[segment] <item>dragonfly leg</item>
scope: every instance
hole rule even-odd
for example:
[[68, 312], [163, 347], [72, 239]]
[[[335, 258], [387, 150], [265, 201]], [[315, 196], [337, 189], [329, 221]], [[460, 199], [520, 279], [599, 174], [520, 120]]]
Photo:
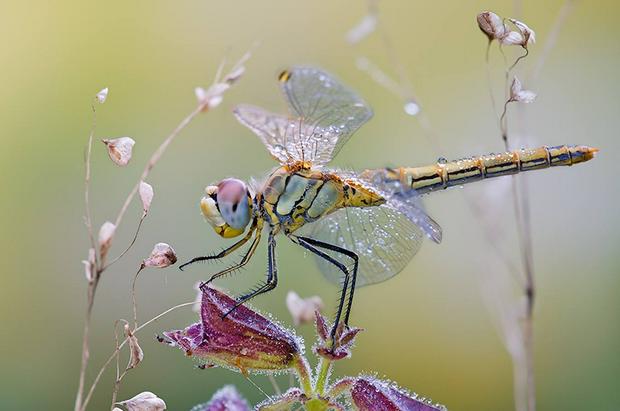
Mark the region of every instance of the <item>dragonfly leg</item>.
[[[349, 296], [345, 313], [345, 325], [348, 325], [354, 290], [358, 266], [358, 256], [353, 252], [338, 246], [320, 241], [307, 237], [294, 237], [294, 241], [315, 254], [333, 264], [343, 272], [345, 276], [338, 309], [335, 321], [332, 330], [332, 339], [335, 339], [335, 333], [340, 320], [346, 299], [346, 294], [350, 278], [351, 284]], [[352, 272], [342, 263], [317, 248], [336, 252], [350, 257], [354, 262], [354, 266]]]
[[209, 279], [201, 284], [201, 288], [204, 284], [205, 285], [210, 283], [216, 279], [229, 273], [241, 268], [246, 265], [254, 254], [257, 247], [260, 241], [261, 235], [261, 231], [255, 231], [256, 235], [249, 248], [242, 258], [240, 262], [233, 265], [217, 273], [212, 275]]
[[252, 225], [250, 229], [246, 235], [237, 242], [230, 246], [224, 249], [218, 253], [213, 255], [196, 257], [178, 267], [181, 271], [187, 266], [197, 262], [211, 260], [215, 260], [220, 259], [225, 257], [236, 250], [247, 242], [252, 236], [254, 232], [256, 225], [256, 221], [253, 221]]
[[224, 314], [222, 318], [224, 318], [240, 306], [251, 299], [259, 295], [273, 290], [277, 285], [277, 270], [275, 258], [275, 249], [276, 243], [274, 234], [270, 231], [268, 242], [268, 269], [266, 281], [255, 289], [239, 297], [233, 307], [229, 311]]

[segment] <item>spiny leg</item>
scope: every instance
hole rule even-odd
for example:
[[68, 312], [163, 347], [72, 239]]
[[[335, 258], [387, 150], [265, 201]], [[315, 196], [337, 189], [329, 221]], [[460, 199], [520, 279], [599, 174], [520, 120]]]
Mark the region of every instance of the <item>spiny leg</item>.
[[222, 317], [224, 318], [244, 303], [257, 296], [272, 290], [277, 286], [277, 270], [275, 258], [275, 247], [276, 245], [274, 233], [270, 231], [268, 241], [268, 269], [266, 282], [254, 290], [239, 297], [234, 306]]
[[[336, 332], [342, 313], [344, 307], [344, 303], [346, 299], [346, 294], [350, 276], [354, 280], [357, 273], [357, 255], [347, 250], [337, 246], [306, 237], [296, 237], [291, 237], [295, 242], [322, 258], [333, 264], [343, 272], [345, 276], [343, 283], [339, 305], [334, 323], [331, 331], [332, 343], [335, 343]], [[352, 275], [344, 264], [330, 256], [317, 248], [317, 247], [344, 254], [354, 259], [355, 263], [354, 270]], [[351, 306], [352, 298], [350, 293], [345, 320], [345, 324], [347, 324]], [[355, 256], [354, 258], [351, 254]]]
[[204, 256], [196, 257], [178, 267], [181, 270], [187, 266], [197, 262], [211, 260], [215, 260], [223, 258], [231, 253], [236, 250], [247, 242], [251, 238], [256, 227], [256, 220], [254, 220], [247, 234], [240, 240], [229, 247], [224, 249], [217, 254], [209, 256]]
[[357, 275], [358, 271], [359, 259], [358, 255], [354, 252], [344, 248], [307, 237], [298, 237], [317, 247], [340, 253], [345, 255], [352, 259], [354, 263], [353, 270], [351, 274], [351, 283], [349, 297], [347, 304], [344, 321], [346, 326], [349, 327], [349, 320], [353, 299], [356, 282]]
[[248, 250], [239, 263], [233, 265], [217, 273], [212, 275], [207, 281], [202, 283], [201, 286], [211, 283], [212, 281], [231, 272], [241, 268], [248, 263], [252, 256], [253, 256], [260, 241], [261, 235], [261, 230], [255, 230], [256, 235], [250, 246]]

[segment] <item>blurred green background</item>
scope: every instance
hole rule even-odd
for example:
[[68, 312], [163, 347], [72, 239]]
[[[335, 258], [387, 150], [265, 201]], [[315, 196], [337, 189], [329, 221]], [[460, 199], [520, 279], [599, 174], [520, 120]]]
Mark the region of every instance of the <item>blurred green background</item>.
[[[440, 154], [448, 159], [503, 149], [489, 100], [484, 63], [485, 40], [474, 23], [477, 12], [489, 9], [507, 17], [518, 13], [536, 31], [538, 41], [520, 72], [526, 73], [537, 61], [563, 1], [491, 1], [380, 2], [380, 15], [444, 151], [439, 154], [416, 119], [403, 113], [402, 102], [356, 68], [355, 59], [362, 54], [395, 75], [378, 34], [352, 48], [343, 37], [366, 13], [366, 2], [212, 1], [4, 2], [0, 16], [0, 124], [2, 143], [0, 162], [2, 248], [0, 408], [5, 410], [72, 409], [77, 383], [86, 286], [81, 261], [86, 256], [87, 240], [83, 224], [83, 155], [91, 121], [90, 100], [100, 88], [110, 87], [108, 102], [99, 108], [96, 138], [130, 136], [137, 141], [131, 165], [123, 169], [112, 165], [98, 139], [94, 146], [92, 200], [96, 228], [115, 215], [153, 150], [195, 105], [193, 87], [208, 85], [224, 55], [234, 60], [259, 40], [246, 74], [214, 112], [200, 117], [174, 142], [148, 179], [155, 189], [155, 199], [136, 246], [102, 280], [94, 309], [90, 379], [113, 348], [113, 320], [130, 317], [129, 285], [136, 267], [157, 241], [173, 244], [182, 261], [229, 244], [215, 235], [199, 214], [198, 201], [206, 184], [228, 176], [251, 177], [275, 165], [257, 139], [231, 116], [232, 106], [245, 101], [276, 110], [285, 109], [274, 78], [281, 69], [293, 64], [313, 64], [333, 72], [374, 106], [375, 117], [346, 145], [334, 164], [353, 168], [433, 163]], [[616, 410], [620, 401], [620, 332], [619, 185], [615, 178], [620, 145], [617, 128], [620, 105], [618, 2], [580, 2], [568, 17], [538, 79], [531, 87], [539, 94], [538, 100], [510, 119], [514, 137], [528, 145], [587, 144], [602, 149], [596, 160], [577, 167], [548, 170], [529, 175], [538, 301], [535, 310], [535, 360], [539, 410]], [[337, 365], [338, 376], [372, 371], [457, 410], [508, 410], [513, 408], [512, 363], [498, 331], [498, 308], [509, 308], [518, 298], [518, 289], [484, 237], [481, 221], [470, 213], [465, 196], [481, 202], [496, 221], [497, 242], [516, 265], [519, 259], [507, 177], [429, 196], [424, 203], [445, 231], [442, 245], [427, 243], [405, 271], [391, 281], [358, 290], [351, 323], [364, 328], [352, 359]], [[227, 370], [198, 371], [179, 351], [158, 344], [150, 337], [163, 330], [185, 326], [197, 318], [186, 308], [163, 319], [141, 334], [146, 361], [126, 378], [118, 398], [125, 399], [147, 389], [163, 397], [171, 410], [182, 410], [209, 398], [218, 387], [232, 382], [253, 404], [265, 398], [253, 385]], [[309, 256], [283, 239], [278, 242], [280, 278], [279, 289], [254, 301], [254, 306], [291, 324], [283, 299], [291, 288], [305, 296], [319, 294], [332, 313], [338, 291], [323, 279]], [[194, 284], [220, 266], [202, 265], [182, 273], [175, 269], [145, 271], [138, 282], [139, 317], [144, 321], [171, 306], [195, 298]], [[263, 249], [245, 271], [220, 284], [238, 293], [262, 279], [266, 261]], [[136, 201], [119, 230], [112, 255], [119, 253], [131, 238], [141, 211]], [[90, 409], [107, 409], [113, 375], [106, 372]], [[495, 85], [501, 87], [503, 61], [496, 51], [492, 54]], [[272, 393], [266, 377], [256, 376], [252, 380]], [[312, 342], [312, 330], [307, 325], [299, 332]]]

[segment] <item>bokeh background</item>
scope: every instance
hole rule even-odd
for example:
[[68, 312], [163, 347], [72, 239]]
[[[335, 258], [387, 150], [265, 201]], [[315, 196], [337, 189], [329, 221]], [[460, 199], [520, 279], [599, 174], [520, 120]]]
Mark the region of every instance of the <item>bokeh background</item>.
[[[113, 218], [153, 150], [195, 105], [193, 87], [208, 85], [224, 55], [233, 61], [259, 40], [245, 75], [215, 112], [200, 117], [174, 142], [148, 179], [156, 190], [152, 209], [134, 249], [103, 278], [94, 309], [90, 379], [113, 348], [113, 320], [130, 317], [129, 285], [136, 267], [157, 241], [172, 243], [182, 261], [228, 244], [214, 234], [199, 214], [198, 201], [205, 185], [227, 176], [250, 177], [270, 169], [274, 163], [258, 141], [230, 115], [233, 105], [246, 101], [275, 110], [285, 109], [274, 78], [279, 71], [292, 64], [313, 64], [331, 71], [368, 99], [376, 114], [343, 149], [334, 164], [356, 168], [433, 163], [440, 154], [450, 159], [503, 149], [490, 103], [484, 65], [485, 40], [474, 23], [476, 14], [489, 8], [504, 16], [519, 15], [537, 32], [538, 42], [521, 70], [523, 79], [536, 64], [563, 1], [493, 1], [379, 2], [381, 18], [436, 136], [430, 139], [416, 118], [404, 114], [401, 101], [356, 68], [355, 59], [365, 55], [391, 75], [396, 75], [380, 37], [375, 34], [354, 48], [343, 37], [367, 12], [366, 2], [212, 1], [5, 2], [0, 13], [0, 108], [1, 266], [0, 307], [1, 334], [0, 409], [72, 409], [77, 383], [86, 286], [81, 261], [86, 256], [87, 240], [83, 224], [83, 155], [91, 120], [90, 101], [99, 88], [110, 87], [109, 99], [98, 111], [96, 138], [130, 136], [137, 140], [134, 157], [126, 169], [113, 166], [100, 143], [94, 145], [92, 198], [95, 226]], [[538, 100], [510, 118], [514, 137], [528, 145], [587, 144], [602, 149], [596, 160], [577, 167], [548, 170], [529, 175], [534, 255], [538, 296], [535, 312], [535, 366], [540, 410], [616, 410], [620, 399], [620, 257], [619, 185], [616, 178], [619, 144], [617, 127], [620, 110], [618, 2], [579, 2], [568, 16], [535, 84], [524, 84], [538, 92]], [[457, 410], [508, 410], [513, 408], [512, 364], [500, 333], [498, 309], [511, 307], [518, 298], [518, 289], [485, 238], [481, 220], [471, 213], [465, 196], [485, 204], [484, 214], [493, 218], [495, 240], [514, 263], [520, 262], [506, 178], [431, 195], [425, 201], [430, 214], [445, 228], [441, 246], [427, 243], [405, 271], [391, 281], [358, 290], [351, 322], [367, 330], [359, 338], [353, 358], [338, 365], [336, 375], [374, 372]], [[157, 393], [176, 411], [208, 399], [217, 388], [231, 382], [254, 404], [265, 397], [251, 384], [227, 370], [200, 371], [180, 352], [154, 342], [153, 334], [192, 323], [197, 315], [185, 308], [157, 322], [141, 335], [146, 361], [124, 381], [119, 398], [128, 398], [146, 389]], [[276, 291], [254, 301], [254, 306], [290, 324], [284, 301], [288, 289], [304, 295], [321, 295], [332, 313], [338, 291], [321, 277], [310, 256], [282, 239], [278, 245], [281, 283]], [[141, 320], [148, 319], [172, 305], [195, 298], [194, 284], [220, 266], [204, 264], [182, 273], [175, 269], [144, 271], [137, 286]], [[256, 283], [264, 274], [263, 248], [247, 270], [220, 284], [238, 293]], [[118, 233], [112, 255], [119, 253], [132, 235], [141, 210], [136, 200]], [[105, 409], [109, 404], [113, 374], [106, 372], [90, 409]], [[503, 61], [496, 50], [492, 55], [494, 87], [501, 87]], [[268, 380], [259, 375], [252, 380], [272, 393]], [[305, 325], [299, 332], [312, 342], [312, 329]]]

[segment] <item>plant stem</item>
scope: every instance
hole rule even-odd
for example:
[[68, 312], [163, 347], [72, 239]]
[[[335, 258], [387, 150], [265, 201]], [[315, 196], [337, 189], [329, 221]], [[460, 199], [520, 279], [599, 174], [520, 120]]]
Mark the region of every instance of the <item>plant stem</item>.
[[313, 392], [311, 380], [309, 367], [307, 362], [303, 356], [298, 355], [295, 364], [295, 370], [297, 374], [300, 384], [306, 396], [311, 397]]
[[87, 306], [83, 331], [82, 346], [81, 362], [78, 388], [74, 407], [75, 411], [81, 410], [85, 379], [85, 375], [88, 364], [89, 356], [89, 340], [91, 316], [94, 301], [94, 297], [98, 279], [97, 273], [98, 269], [96, 246], [92, 226], [92, 222], [89, 197], [90, 189], [92, 143], [96, 126], [96, 112], [95, 105], [91, 104], [92, 113], [93, 113], [91, 130], [90, 130], [85, 160], [84, 198], [85, 204], [85, 223], [92, 249], [95, 250], [95, 258], [94, 271], [90, 274], [95, 277], [89, 279], [87, 294]]
[[327, 384], [328, 377], [331, 371], [332, 361], [321, 356], [318, 367], [318, 372], [317, 379], [315, 387], [315, 391], [319, 396], [324, 396], [326, 384]]
[[82, 399], [84, 390], [86, 369], [87, 369], [89, 358], [89, 342], [90, 328], [95, 292], [97, 284], [97, 279], [93, 282], [89, 282], [87, 294], [87, 307], [84, 325], [82, 343], [82, 355], [78, 390], [75, 403], [75, 411], [80, 411], [84, 409]]
[[135, 330], [137, 327], [137, 308], [135, 290], [136, 283], [138, 276], [144, 267], [142, 264], [136, 273], [133, 280], [131, 290], [132, 306], [133, 310], [134, 328]]

